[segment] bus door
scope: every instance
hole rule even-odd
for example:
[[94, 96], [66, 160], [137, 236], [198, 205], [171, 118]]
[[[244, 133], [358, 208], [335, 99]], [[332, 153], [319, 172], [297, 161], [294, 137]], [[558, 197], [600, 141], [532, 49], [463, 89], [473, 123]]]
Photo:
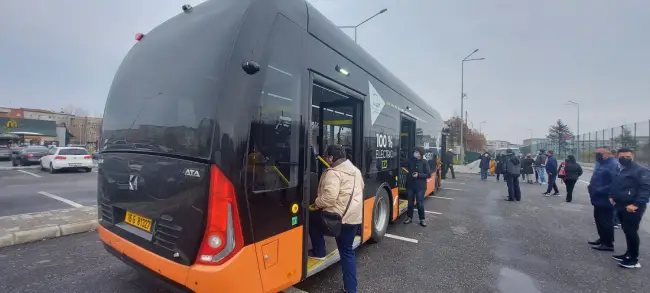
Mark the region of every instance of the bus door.
[[400, 168], [398, 184], [399, 184], [400, 197], [406, 198], [406, 182], [409, 175], [408, 166], [408, 162], [413, 153], [415, 146], [415, 136], [416, 132], [415, 127], [415, 121], [407, 117], [402, 116], [400, 126], [400, 153], [399, 160]]
[[[312, 93], [311, 147], [313, 156], [310, 169], [310, 205], [314, 203], [317, 196], [320, 177], [329, 166], [325, 159], [325, 153], [328, 146], [335, 144], [342, 145], [346, 150], [348, 159], [359, 168], [362, 164], [362, 121], [363, 101], [354, 97], [349, 96], [332, 89], [315, 84]], [[308, 257], [307, 266], [307, 276], [311, 276], [339, 260], [337, 246], [334, 238], [325, 236], [327, 257], [323, 259]], [[311, 250], [311, 241], [308, 236], [306, 249]], [[360, 244], [361, 238], [357, 237], [354, 243], [355, 247]]]

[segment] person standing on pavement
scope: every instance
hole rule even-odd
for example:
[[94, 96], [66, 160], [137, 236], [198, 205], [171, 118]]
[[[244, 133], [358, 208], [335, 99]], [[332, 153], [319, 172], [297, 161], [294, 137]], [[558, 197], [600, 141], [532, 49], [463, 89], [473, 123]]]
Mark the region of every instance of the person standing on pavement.
[[613, 215], [614, 207], [610, 201], [611, 187], [612, 182], [618, 171], [618, 163], [616, 159], [612, 157], [609, 147], [603, 147], [596, 148], [596, 159], [598, 163], [598, 167], [594, 170], [588, 186], [588, 190], [592, 204], [594, 208], [594, 217], [599, 238], [598, 240], [588, 242], [594, 250], [607, 251], [614, 251], [614, 234]]
[[480, 163], [479, 166], [481, 173], [481, 180], [487, 180], [488, 175], [488, 171], [490, 167], [491, 158], [488, 152], [485, 152], [480, 159]]
[[564, 181], [566, 186], [567, 194], [566, 198], [566, 202], [572, 202], [572, 197], [575, 186], [579, 178], [583, 173], [581, 166], [577, 162], [573, 155], [569, 155], [565, 161], [565, 176]]
[[504, 177], [506, 181], [508, 189], [508, 197], [505, 201], [521, 201], [521, 192], [519, 183], [519, 179], [521, 168], [521, 161], [516, 157], [511, 149], [506, 150], [506, 162], [505, 173]]
[[326, 150], [325, 159], [331, 167], [325, 170], [320, 179], [317, 196], [314, 204], [310, 206], [310, 220], [309, 233], [313, 249], [313, 258], [326, 258], [326, 246], [322, 221], [322, 210], [331, 213], [335, 213], [341, 216], [341, 230], [339, 235], [335, 237], [340, 257], [345, 292], [357, 293], [357, 278], [355, 252], [352, 245], [362, 220], [363, 210], [363, 194], [364, 184], [362, 175], [359, 169], [348, 160], [343, 145], [329, 145]]
[[553, 196], [560, 196], [559, 190], [557, 186], [556, 181], [558, 174], [558, 165], [557, 160], [554, 156], [552, 151], [548, 150], [546, 155], [545, 170], [548, 175], [548, 184], [547, 191], [542, 195], [549, 196], [552, 188], [554, 192]]
[[540, 184], [546, 184], [545, 168], [545, 164], [547, 159], [547, 157], [544, 152], [544, 150], [540, 150], [538, 155], [535, 161], [535, 167], [537, 171], [538, 175], [538, 180]]
[[[618, 212], [617, 209], [614, 209], [613, 216], [614, 229], [620, 229], [621, 227], [621, 222], [618, 216]], [[612, 153], [611, 156], [617, 159], [618, 159], [617, 152], [616, 150], [612, 149], [611, 152]], [[619, 163], [619, 168], [621, 167]]]
[[529, 153], [522, 161], [522, 175], [525, 182], [531, 184], [533, 183], [532, 177], [534, 173], [534, 169], [533, 164], [534, 166], [534, 161], [532, 157], [532, 154]]
[[424, 196], [427, 186], [427, 181], [431, 176], [431, 172], [430, 167], [427, 161], [423, 159], [423, 150], [418, 148], [414, 152], [408, 163], [408, 170], [410, 175], [407, 180], [407, 196], [408, 200], [407, 217], [404, 224], [408, 224], [412, 223], [415, 202], [417, 204], [420, 223], [421, 227], [426, 227], [424, 203]]
[[[496, 176], [496, 181], [499, 182], [500, 180], [500, 176], [505, 174], [505, 159], [503, 154], [497, 154], [496, 157], [496, 166], [495, 170]], [[505, 176], [504, 178], [504, 183], [505, 181]]]
[[640, 242], [638, 231], [650, 197], [650, 171], [649, 169], [634, 162], [634, 153], [631, 149], [623, 148], [618, 151], [618, 160], [620, 164], [620, 170], [611, 186], [611, 203], [614, 204], [622, 224], [622, 228], [626, 238], [627, 250], [625, 254], [612, 256], [619, 262], [619, 266], [630, 269], [640, 268], [641, 266], [638, 259]]
[[449, 149], [445, 154], [445, 160], [447, 164], [447, 166], [444, 171], [443, 174], [443, 179], [446, 179], [446, 175], [449, 170], [451, 170], [452, 178], [453, 179], [455, 179], [455, 173], [453, 165], [454, 161], [454, 157], [457, 155], [451, 150], [453, 149]]

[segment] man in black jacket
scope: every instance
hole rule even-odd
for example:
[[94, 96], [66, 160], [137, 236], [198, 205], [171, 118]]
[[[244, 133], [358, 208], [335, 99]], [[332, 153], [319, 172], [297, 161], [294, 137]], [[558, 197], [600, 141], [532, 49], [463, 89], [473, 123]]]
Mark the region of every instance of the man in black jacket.
[[623, 231], [625, 233], [627, 245], [627, 250], [626, 254], [613, 256], [619, 262], [619, 266], [630, 269], [640, 268], [641, 266], [638, 260], [640, 242], [638, 232], [639, 227], [650, 197], [650, 171], [649, 169], [634, 162], [634, 154], [632, 150], [624, 148], [618, 151], [618, 159], [621, 166], [620, 171], [614, 180], [610, 188], [611, 194], [611, 201], [615, 206], [622, 225]]
[[453, 160], [456, 155], [452, 150], [453, 149], [449, 149], [445, 154], [443, 158], [444, 160], [443, 159], [444, 164], [446, 164], [443, 170], [442, 178], [446, 180], [446, 175], [449, 170], [451, 170], [452, 178], [453, 179], [455, 179], [455, 173], [453, 165]]
[[432, 175], [431, 169], [427, 160], [423, 158], [424, 150], [419, 148], [414, 151], [413, 156], [409, 159], [408, 164], [407, 191], [408, 197], [407, 218], [404, 223], [409, 225], [412, 221], [415, 202], [417, 202], [420, 225], [426, 227], [424, 204], [424, 197], [427, 187], [427, 181]]
[[479, 166], [481, 173], [481, 180], [487, 180], [488, 175], [488, 171], [490, 167], [490, 163], [491, 159], [490, 154], [486, 151], [480, 159], [480, 162]]
[[519, 179], [521, 168], [521, 161], [516, 157], [511, 149], [506, 150], [506, 158], [505, 173], [504, 178], [506, 181], [508, 189], [508, 199], [505, 201], [521, 201], [521, 192], [519, 183]]

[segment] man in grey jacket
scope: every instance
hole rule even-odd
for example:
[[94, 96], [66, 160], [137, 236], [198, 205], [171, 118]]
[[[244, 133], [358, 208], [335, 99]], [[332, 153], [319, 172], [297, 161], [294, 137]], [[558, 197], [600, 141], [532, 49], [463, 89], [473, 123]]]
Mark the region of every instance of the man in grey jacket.
[[516, 157], [511, 149], [508, 149], [506, 152], [507, 159], [506, 160], [506, 167], [505, 169], [506, 173], [504, 176], [507, 184], [508, 190], [508, 197], [505, 201], [521, 201], [521, 192], [519, 182], [519, 178], [521, 170], [521, 161]]
[[545, 167], [545, 165], [547, 157], [544, 152], [544, 150], [540, 150], [538, 155], [537, 156], [535, 161], [535, 165], [536, 173], [538, 174], [538, 178], [537, 179], [540, 184], [546, 184]]

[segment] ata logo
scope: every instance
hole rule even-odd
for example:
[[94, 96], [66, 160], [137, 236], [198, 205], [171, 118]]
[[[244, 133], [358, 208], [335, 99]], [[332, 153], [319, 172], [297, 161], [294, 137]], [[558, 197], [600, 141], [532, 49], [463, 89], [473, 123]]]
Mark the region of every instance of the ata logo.
[[19, 126], [18, 122], [12, 119], [8, 120], [5, 124], [5, 127], [8, 128], [17, 128]]

